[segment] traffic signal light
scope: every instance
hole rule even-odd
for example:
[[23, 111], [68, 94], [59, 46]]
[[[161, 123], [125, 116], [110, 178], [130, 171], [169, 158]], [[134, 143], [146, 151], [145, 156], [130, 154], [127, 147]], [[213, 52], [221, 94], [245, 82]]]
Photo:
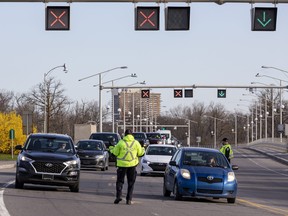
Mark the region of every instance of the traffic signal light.
[[48, 6], [46, 9], [46, 30], [70, 30], [70, 7], [68, 6]]
[[150, 98], [150, 90], [148, 89], [146, 90], [141, 90], [141, 98]]
[[165, 24], [166, 30], [189, 30], [190, 26], [190, 7], [166, 7], [165, 10]]
[[136, 7], [135, 10], [135, 30], [159, 30], [159, 12], [160, 8], [159, 6], [157, 7]]
[[192, 98], [193, 96], [193, 89], [185, 89], [184, 92], [184, 96], [185, 98], [188, 97]]
[[220, 98], [226, 98], [226, 89], [218, 89], [217, 92], [217, 97]]
[[275, 7], [271, 8], [267, 7], [256, 7], [251, 9], [251, 21], [252, 25], [251, 27], [252, 31], [275, 31], [276, 29], [277, 10], [277, 8]]
[[174, 98], [182, 98], [183, 96], [183, 90], [181, 89], [174, 89]]

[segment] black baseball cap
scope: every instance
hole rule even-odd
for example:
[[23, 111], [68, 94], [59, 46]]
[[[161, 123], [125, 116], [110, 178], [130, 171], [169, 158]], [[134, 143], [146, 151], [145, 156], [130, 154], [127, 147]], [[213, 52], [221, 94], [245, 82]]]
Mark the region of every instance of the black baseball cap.
[[223, 142], [227, 142], [228, 140], [228, 138], [223, 138], [222, 140]]
[[125, 134], [124, 132], [125, 136], [129, 134], [131, 134], [132, 136], [133, 133], [131, 129], [127, 129], [126, 131], [125, 129]]

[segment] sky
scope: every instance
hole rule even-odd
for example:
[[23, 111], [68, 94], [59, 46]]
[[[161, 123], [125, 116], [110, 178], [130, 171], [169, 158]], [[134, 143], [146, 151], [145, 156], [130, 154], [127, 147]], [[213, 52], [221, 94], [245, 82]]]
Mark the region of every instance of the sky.
[[[61, 68], [54, 70], [49, 74], [62, 82], [68, 97], [75, 101], [88, 100], [98, 100], [98, 89], [92, 86], [99, 83], [98, 76], [78, 82], [79, 79], [120, 66], [128, 66], [126, 70], [114, 70], [101, 76], [103, 82], [115, 79], [133, 73], [137, 73], [137, 78], [126, 78], [113, 83], [122, 86], [144, 81], [149, 85], [165, 86], [202, 85], [248, 85], [252, 82], [272, 83], [279, 85], [274, 79], [254, 77], [257, 73], [264, 74], [288, 81], [287, 75], [277, 70], [260, 68], [263, 65], [275, 67], [288, 71], [288, 15], [288, 4], [278, 4], [277, 29], [272, 32], [251, 31], [251, 19], [250, 14], [251, 4], [245, 3], [227, 3], [220, 5], [213, 3], [191, 3], [190, 30], [186, 31], [165, 31], [164, 6], [188, 6], [183, 3], [169, 3], [165, 4], [147, 3], [70, 3], [61, 3], [0, 3], [0, 23], [1, 27], [0, 54], [1, 58], [0, 69], [0, 89], [21, 93], [28, 92], [39, 83], [43, 82], [44, 76], [50, 69], [65, 63], [69, 72], [65, 75]], [[228, 110], [233, 112], [240, 107], [236, 104], [243, 104], [240, 99], [252, 100], [254, 98], [241, 95], [250, 93], [245, 89], [227, 89], [227, 98], [223, 99], [217, 98], [217, 89], [194, 89], [194, 98], [174, 98], [172, 89], [152, 89], [152, 92], [161, 93], [162, 105], [162, 111], [181, 105], [188, 106], [196, 102], [208, 104], [212, 102], [223, 104]], [[134, 6], [160, 6], [160, 31], [134, 31]], [[45, 6], [61, 6], [71, 6], [70, 19], [70, 31], [45, 31]], [[111, 99], [111, 93], [103, 92], [103, 105], [108, 104]], [[273, 7], [273, 4], [254, 4], [253, 7]], [[248, 109], [244, 105], [241, 109]]]

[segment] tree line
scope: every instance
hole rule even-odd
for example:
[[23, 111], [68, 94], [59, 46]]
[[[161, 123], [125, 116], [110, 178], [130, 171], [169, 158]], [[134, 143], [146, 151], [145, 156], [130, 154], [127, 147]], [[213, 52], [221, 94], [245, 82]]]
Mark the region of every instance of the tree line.
[[[265, 103], [269, 113], [268, 116], [268, 123], [269, 127], [268, 134], [268, 138], [273, 133], [277, 134], [277, 126], [272, 133], [270, 124], [272, 123], [271, 114], [272, 102], [274, 103], [275, 121], [276, 126], [279, 122], [280, 93], [277, 90], [266, 89], [255, 92], [253, 98], [254, 102], [249, 105], [249, 113], [238, 110], [228, 111], [223, 104], [211, 102], [208, 106], [201, 102], [194, 102], [188, 106], [179, 105], [171, 109], [157, 118], [157, 124], [162, 125], [180, 125], [187, 124], [187, 120], [191, 120], [190, 131], [191, 145], [197, 145], [196, 141], [197, 137], [201, 137], [201, 146], [213, 146], [214, 135], [215, 131], [215, 117], [216, 119], [216, 125], [217, 143], [219, 143], [223, 137], [227, 137], [233, 145], [234, 142], [235, 132], [237, 124], [237, 143], [247, 143], [247, 130], [249, 130], [248, 124], [254, 128], [258, 118], [258, 125], [260, 120], [260, 113], [263, 121], [264, 117], [264, 109]], [[61, 82], [53, 77], [49, 77], [45, 83], [40, 83], [32, 87], [30, 91], [25, 93], [17, 93], [0, 88], [0, 114], [5, 115], [12, 113], [23, 117], [28, 111], [32, 116], [31, 132], [43, 132], [44, 123], [44, 110], [46, 107], [46, 113], [48, 118], [47, 127], [48, 132], [67, 134], [74, 138], [74, 124], [83, 124], [91, 122], [99, 123], [98, 101], [93, 100], [89, 101], [74, 101], [67, 96]], [[171, 129], [174, 136], [184, 143], [187, 143], [187, 128], [178, 128], [176, 127]], [[7, 131], [2, 129], [4, 124], [9, 124], [10, 119], [4, 119], [0, 128], [0, 145], [3, 146], [6, 141]], [[112, 131], [111, 122], [107, 122], [107, 110], [103, 108], [103, 131]], [[284, 106], [283, 119], [283, 124], [287, 120], [286, 109], [287, 101], [281, 99]], [[8, 147], [0, 147], [0, 151], [8, 151]], [[259, 132], [256, 138], [255, 129], [253, 136], [254, 140], [260, 137]], [[264, 137], [264, 123], [262, 125], [262, 137]], [[255, 116], [256, 109], [258, 109], [258, 117]], [[24, 142], [22, 137], [18, 142]], [[251, 140], [252, 136], [251, 131], [249, 131]], [[251, 114], [254, 109], [253, 119]], [[120, 128], [120, 133], [124, 132]], [[22, 134], [26, 135], [24, 130]], [[155, 126], [152, 130], [156, 130]]]

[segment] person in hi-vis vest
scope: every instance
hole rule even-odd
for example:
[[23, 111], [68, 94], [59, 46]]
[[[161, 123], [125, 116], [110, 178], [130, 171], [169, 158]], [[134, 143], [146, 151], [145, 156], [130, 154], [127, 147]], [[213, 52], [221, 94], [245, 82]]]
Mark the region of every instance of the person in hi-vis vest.
[[131, 205], [132, 198], [133, 192], [134, 184], [136, 180], [137, 173], [136, 168], [139, 162], [138, 158], [144, 156], [145, 150], [137, 140], [135, 140], [132, 134], [132, 130], [127, 129], [123, 138], [114, 146], [109, 147], [110, 152], [116, 156], [117, 175], [116, 188], [116, 198], [113, 204], [118, 204], [122, 199], [122, 190], [124, 182], [125, 176], [126, 174], [128, 185], [126, 199], [126, 204]]

